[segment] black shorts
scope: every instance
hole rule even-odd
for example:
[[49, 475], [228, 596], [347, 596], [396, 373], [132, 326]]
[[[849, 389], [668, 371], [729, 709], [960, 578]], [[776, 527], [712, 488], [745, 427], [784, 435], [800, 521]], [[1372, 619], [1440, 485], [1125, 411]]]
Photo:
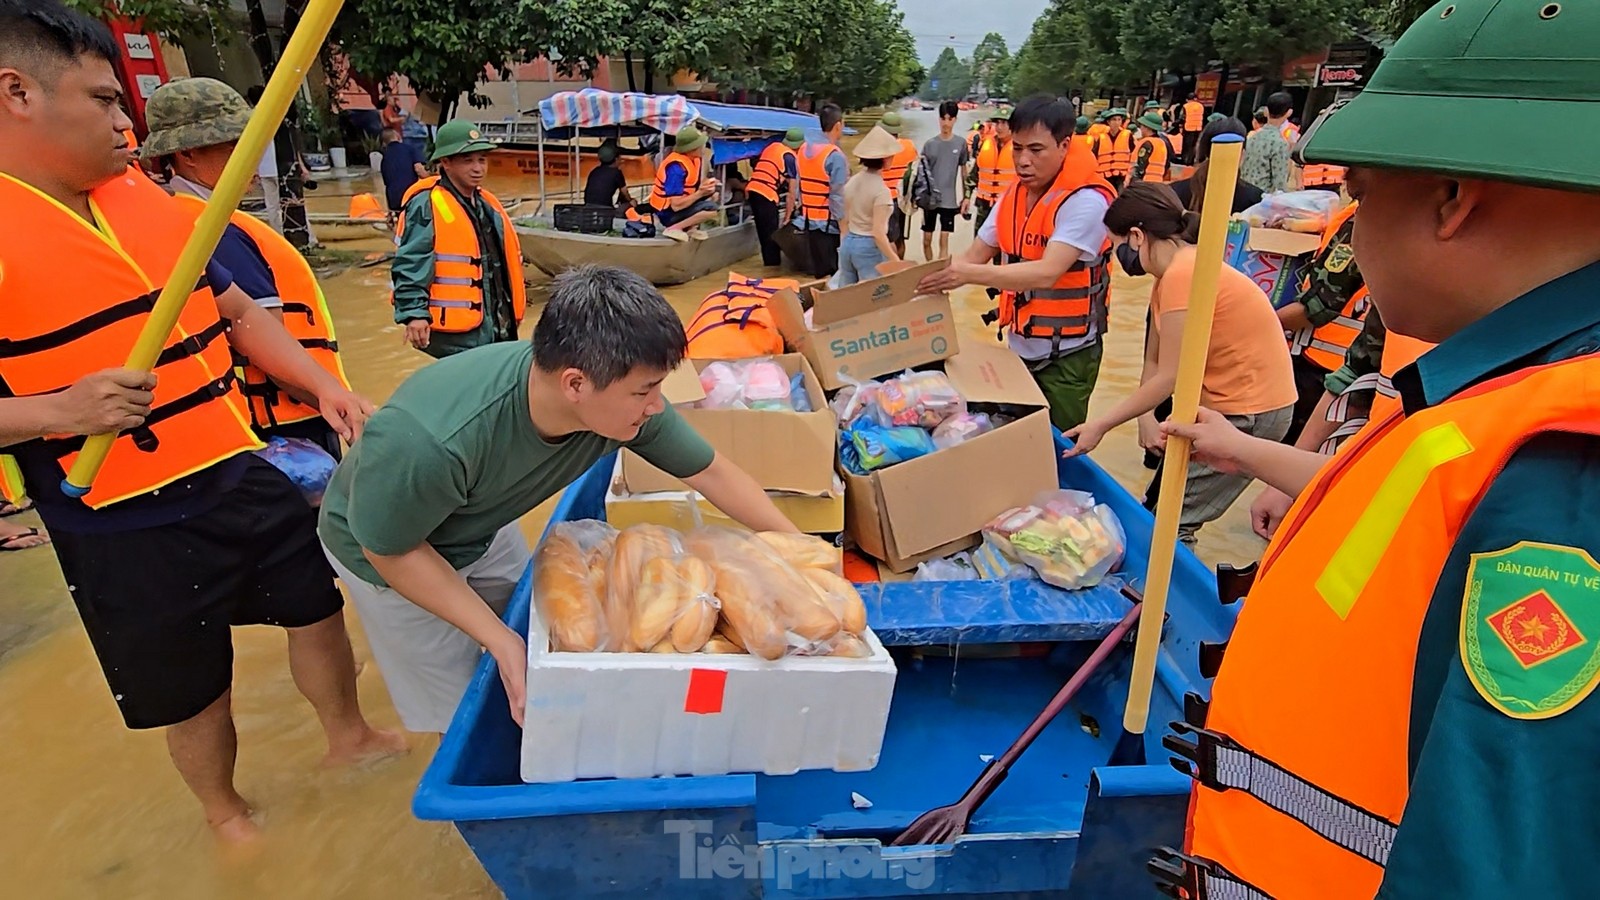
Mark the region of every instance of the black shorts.
[[953, 233], [955, 229], [955, 219], [958, 212], [957, 208], [940, 208], [932, 210], [924, 210], [921, 230], [925, 233], [932, 234], [935, 230], [934, 223], [937, 216], [940, 230], [947, 233]]
[[887, 227], [887, 235], [890, 243], [900, 243], [904, 241], [906, 236], [906, 212], [897, 204], [892, 208]]
[[109, 534], [78, 534], [56, 531], [52, 536], [63, 574], [126, 725], [135, 729], [162, 727], [182, 722], [200, 713], [231, 687], [233, 664], [231, 625], [267, 624], [290, 628], [312, 625], [340, 612], [344, 603], [316, 535], [317, 514], [285, 476], [264, 461], [252, 460], [237, 485], [208, 513], [170, 525]]

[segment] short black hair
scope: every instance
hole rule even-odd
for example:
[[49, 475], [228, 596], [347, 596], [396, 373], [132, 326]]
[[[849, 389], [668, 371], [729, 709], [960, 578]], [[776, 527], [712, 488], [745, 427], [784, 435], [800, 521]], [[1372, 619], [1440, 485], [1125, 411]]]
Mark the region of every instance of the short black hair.
[[886, 158], [865, 158], [861, 159], [861, 163], [864, 169], [875, 171], [882, 170], [888, 161]]
[[651, 283], [629, 269], [613, 266], [584, 265], [564, 271], [553, 280], [550, 298], [531, 336], [534, 364], [543, 372], [554, 373], [576, 367], [602, 389], [640, 367], [663, 372], [673, 369], [685, 358], [687, 341], [683, 324], [669, 303]]
[[1219, 135], [1230, 134], [1241, 136], [1246, 136], [1248, 132], [1245, 124], [1231, 115], [1206, 124], [1200, 133], [1195, 150], [1195, 160], [1197, 164], [1207, 159], [1214, 139]]
[[1277, 118], [1287, 115], [1293, 107], [1293, 97], [1287, 92], [1279, 91], [1268, 96], [1266, 100], [1266, 108], [1270, 117]]
[[[114, 65], [117, 57], [116, 44], [109, 30], [102, 22], [67, 8], [56, 0], [0, 0], [0, 65], [27, 70], [30, 65], [37, 67], [47, 61], [63, 64], [75, 62], [80, 55], [95, 55]], [[37, 78], [45, 73], [32, 72]]]
[[823, 132], [831, 131], [833, 127], [842, 121], [843, 115], [842, 109], [835, 103], [824, 103], [818, 111], [819, 124]]
[[958, 103], [952, 100], [945, 100], [940, 103], [938, 110], [938, 114], [940, 118], [957, 118], [960, 110]]
[[1019, 134], [1038, 126], [1044, 126], [1059, 143], [1074, 135], [1077, 117], [1069, 104], [1047, 94], [1036, 94], [1025, 99], [1013, 109], [1009, 122], [1013, 134]]

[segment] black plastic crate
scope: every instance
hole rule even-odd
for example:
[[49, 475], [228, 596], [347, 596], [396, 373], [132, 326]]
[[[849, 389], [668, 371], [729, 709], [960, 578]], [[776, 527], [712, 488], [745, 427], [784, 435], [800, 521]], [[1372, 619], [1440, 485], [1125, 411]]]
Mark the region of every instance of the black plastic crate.
[[614, 208], [607, 206], [595, 206], [576, 204], [562, 204], [553, 206], [553, 222], [556, 230], [589, 234], [603, 234], [612, 231]]

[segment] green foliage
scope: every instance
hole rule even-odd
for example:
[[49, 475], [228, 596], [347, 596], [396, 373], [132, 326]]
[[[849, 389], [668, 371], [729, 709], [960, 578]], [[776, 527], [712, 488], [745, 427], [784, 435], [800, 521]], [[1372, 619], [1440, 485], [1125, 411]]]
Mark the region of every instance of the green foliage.
[[1436, 4], [1436, 0], [1374, 0], [1374, 7], [1369, 17], [1373, 24], [1385, 33], [1394, 37], [1400, 36], [1408, 27]]
[[66, 6], [97, 18], [108, 18], [119, 15], [142, 22], [145, 29], [167, 37], [197, 36], [227, 27], [228, 0], [119, 0], [65, 0]]
[[1219, 54], [1230, 60], [1253, 63], [1273, 73], [1287, 60], [1324, 47], [1349, 35], [1350, 25], [1369, 5], [1363, 0], [1215, 0], [1218, 14], [1214, 17], [1211, 31]]
[[929, 78], [922, 95], [925, 100], [964, 99], [970, 90], [973, 80], [972, 67], [970, 61], [960, 59], [952, 48], [946, 46], [929, 71]]
[[1002, 94], [993, 86], [996, 73], [1003, 73], [1010, 63], [1010, 55], [1003, 36], [995, 32], [990, 32], [984, 36], [975, 49], [971, 58], [971, 71], [973, 82], [981, 84], [990, 94]]

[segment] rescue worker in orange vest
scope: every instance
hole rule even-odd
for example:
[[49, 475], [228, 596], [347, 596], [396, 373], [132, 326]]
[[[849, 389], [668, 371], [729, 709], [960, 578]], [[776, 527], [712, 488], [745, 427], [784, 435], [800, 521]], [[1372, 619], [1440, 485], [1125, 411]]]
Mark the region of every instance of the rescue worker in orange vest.
[[1196, 93], [1191, 92], [1178, 112], [1182, 128], [1182, 162], [1186, 165], [1195, 165], [1194, 153], [1199, 143], [1200, 134], [1205, 124], [1205, 106], [1199, 101]]
[[[1333, 459], [1244, 439], [1209, 413], [1196, 426], [1167, 427], [1196, 440], [1198, 459], [1255, 475], [1299, 499], [1267, 548], [1206, 702], [1194, 697], [1168, 746], [1186, 758], [1196, 779], [1184, 848], [1158, 861], [1168, 891], [1186, 897], [1446, 898], [1585, 897], [1593, 893], [1600, 785], [1587, 762], [1599, 729], [1600, 470], [1600, 161], [1557, 144], [1508, 146], [1491, 121], [1516, 134], [1560, 116], [1584, 133], [1600, 123], [1596, 80], [1600, 6], [1455, 0], [1446, 10], [1421, 16], [1392, 47], [1361, 94], [1308, 129], [1295, 154], [1304, 162], [1350, 166], [1348, 188], [1361, 201], [1353, 248], [1390, 334], [1440, 343], [1392, 376], [1399, 404], [1346, 442]], [[1504, 72], [1540, 72], [1544, 77], [1505, 82]]]
[[970, 171], [969, 189], [974, 199], [975, 229], [980, 230], [1005, 190], [1015, 181], [1014, 148], [1010, 123], [1011, 109], [999, 109], [992, 114], [988, 123], [994, 132], [981, 142], [978, 151], [974, 156], [975, 164]]
[[884, 130], [897, 139], [901, 149], [897, 155], [887, 160], [882, 171], [882, 176], [895, 202], [888, 226], [888, 236], [899, 258], [904, 260], [907, 232], [907, 216], [909, 201], [902, 199], [902, 194], [908, 192], [910, 171], [918, 156], [918, 150], [915, 144], [901, 134], [903, 123], [899, 113], [891, 111], [885, 113], [879, 123]]
[[1343, 365], [1350, 346], [1360, 333], [1369, 307], [1369, 294], [1353, 251], [1352, 237], [1358, 204], [1353, 203], [1336, 212], [1325, 229], [1319, 249], [1309, 263], [1294, 299], [1277, 309], [1278, 319], [1290, 336], [1291, 355], [1299, 399], [1287, 441], [1294, 444], [1323, 395], [1326, 377]]
[[695, 126], [687, 125], [675, 135], [673, 148], [658, 166], [649, 201], [662, 228], [660, 235], [678, 241], [707, 239], [702, 224], [715, 218], [718, 212], [717, 198], [720, 183], [706, 171], [708, 164], [708, 146], [706, 136]]
[[[195, 219], [200, 215], [252, 113], [244, 98], [225, 83], [208, 78], [188, 78], [165, 84], [152, 94], [145, 109], [150, 135], [142, 155], [167, 173], [167, 186]], [[349, 387], [339, 356], [335, 329], [321, 289], [308, 262], [287, 240], [259, 219], [237, 210], [213, 256], [232, 273], [235, 284], [285, 326], [301, 345], [340, 384]], [[303, 438], [316, 442], [337, 459], [342, 454], [338, 436], [322, 418], [313, 397], [297, 397], [293, 391], [271, 380], [262, 370], [241, 357], [236, 360], [254, 428], [261, 437]]]
[[838, 143], [843, 133], [843, 112], [836, 104], [825, 103], [817, 111], [823, 141], [806, 141], [797, 152], [797, 166], [800, 196], [800, 215], [796, 222], [798, 229], [804, 232], [811, 256], [811, 274], [820, 277], [830, 275], [838, 268], [838, 255], [844, 212], [844, 187], [849, 177], [849, 164]]
[[1130, 174], [1130, 182], [1139, 181], [1167, 182], [1172, 180], [1171, 166], [1176, 155], [1167, 137], [1162, 131], [1160, 114], [1152, 111], [1144, 114], [1137, 122], [1140, 135], [1135, 145], [1134, 158]]
[[[114, 39], [105, 25], [48, 0], [0, 1], [0, 209], [0, 308], [0, 445], [17, 460], [24, 486], [53, 537], [62, 573], [122, 718], [131, 729], [163, 728], [171, 758], [217, 837], [226, 842], [252, 841], [260, 830], [233, 782], [237, 738], [230, 709], [233, 657], [231, 625], [270, 624], [286, 628], [294, 681], [313, 706], [328, 740], [328, 763], [346, 763], [404, 750], [403, 738], [371, 729], [357, 703], [354, 662], [341, 611], [343, 602], [316, 536], [316, 511], [285, 474], [252, 451], [262, 449], [232, 375], [230, 347], [246, 354], [275, 379], [312, 397], [341, 436], [355, 440], [372, 408], [314, 362], [283, 327], [234, 285], [226, 268], [212, 261], [188, 296], [153, 373], [122, 368], [193, 230], [193, 218], [154, 183], [130, 170]], [[63, 481], [89, 434], [116, 434], [103, 468], [87, 492], [63, 490]]]
[[1091, 128], [1091, 122], [1087, 116], [1079, 115], [1076, 119], [1074, 131], [1073, 143], [1074, 147], [1081, 146], [1092, 154], [1092, 147], [1089, 135]]
[[793, 219], [800, 195], [796, 157], [796, 151], [804, 142], [803, 130], [791, 127], [781, 140], [776, 140], [766, 146], [754, 165], [746, 189], [746, 195], [756, 227], [764, 264], [770, 267], [782, 265], [781, 252], [773, 237], [779, 228]]
[[1133, 148], [1133, 133], [1126, 128], [1127, 110], [1118, 106], [1105, 112], [1106, 133], [1092, 138], [1092, 144], [1098, 163], [1097, 173], [1119, 191], [1123, 185], [1131, 168]]
[[1346, 170], [1343, 166], [1315, 163], [1309, 163], [1301, 167], [1301, 188], [1322, 190], [1336, 194], [1340, 193], [1345, 180]]
[[[922, 279], [918, 291], [947, 291], [969, 283], [998, 289], [1000, 307], [984, 320], [1001, 328], [1009, 347], [1026, 362], [1049, 404], [1052, 424], [1064, 432], [1083, 423], [1099, 370], [1108, 315], [1110, 241], [1103, 219], [1115, 192], [1095, 171], [1098, 163], [1074, 138], [1075, 117], [1068, 103], [1040, 94], [1017, 104], [1010, 119], [1017, 177], [971, 245], [945, 268]], [[1006, 265], [989, 265], [1002, 254]]]
[[439, 176], [421, 179], [408, 190], [396, 237], [397, 246], [391, 270], [395, 322], [405, 326], [407, 343], [437, 359], [494, 342], [515, 341], [525, 312], [526, 298], [520, 242], [509, 216], [495, 196], [481, 187], [494, 143], [484, 139], [473, 123], [457, 119], [438, 128], [432, 160], [438, 166]]
[[1100, 111], [1096, 116], [1093, 124], [1088, 127], [1085, 133], [1090, 137], [1091, 141], [1096, 138], [1109, 132], [1109, 128], [1106, 122], [1108, 111]]

